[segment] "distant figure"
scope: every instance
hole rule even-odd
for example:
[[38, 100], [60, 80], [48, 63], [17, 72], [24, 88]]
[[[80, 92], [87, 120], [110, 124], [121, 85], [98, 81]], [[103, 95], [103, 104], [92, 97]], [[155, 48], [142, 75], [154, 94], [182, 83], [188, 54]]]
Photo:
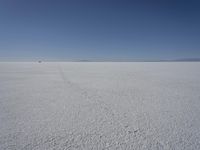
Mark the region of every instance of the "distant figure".
[[39, 60], [38, 63], [39, 63], [43, 62]]

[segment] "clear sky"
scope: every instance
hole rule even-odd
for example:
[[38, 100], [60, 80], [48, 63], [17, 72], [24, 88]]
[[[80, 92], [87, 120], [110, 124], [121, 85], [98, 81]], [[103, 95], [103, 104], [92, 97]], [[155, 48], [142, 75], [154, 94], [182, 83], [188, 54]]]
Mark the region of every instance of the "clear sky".
[[200, 57], [200, 0], [0, 0], [0, 60], [19, 59], [27, 59], [25, 60], [40, 59], [60, 60], [67, 59], [156, 59], [168, 59]]

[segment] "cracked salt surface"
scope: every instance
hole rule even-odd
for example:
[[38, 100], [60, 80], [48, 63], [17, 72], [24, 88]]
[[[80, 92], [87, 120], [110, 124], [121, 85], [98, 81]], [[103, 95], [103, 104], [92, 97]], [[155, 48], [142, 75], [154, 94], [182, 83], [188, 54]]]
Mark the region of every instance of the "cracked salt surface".
[[176, 149], [195, 150], [200, 149], [200, 73], [200, 63], [177, 62], [135, 63], [108, 63], [104, 62], [98, 63], [69, 62], [65, 63], [57, 62], [46, 62], [40, 63], [28, 62], [18, 63], [0, 63], [0, 150], [52, 150], [83, 149], [87, 150], [92, 149], [137, 149], [135, 150], [156, 149], [161, 150]]

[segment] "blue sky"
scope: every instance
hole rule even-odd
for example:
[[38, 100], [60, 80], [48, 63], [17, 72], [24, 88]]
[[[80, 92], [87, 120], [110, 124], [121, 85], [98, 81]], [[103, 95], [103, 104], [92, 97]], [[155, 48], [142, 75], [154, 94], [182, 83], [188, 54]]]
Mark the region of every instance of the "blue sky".
[[170, 59], [200, 57], [200, 2], [197, 0], [0, 0], [0, 60], [32, 60], [43, 59], [54, 60], [77, 59]]

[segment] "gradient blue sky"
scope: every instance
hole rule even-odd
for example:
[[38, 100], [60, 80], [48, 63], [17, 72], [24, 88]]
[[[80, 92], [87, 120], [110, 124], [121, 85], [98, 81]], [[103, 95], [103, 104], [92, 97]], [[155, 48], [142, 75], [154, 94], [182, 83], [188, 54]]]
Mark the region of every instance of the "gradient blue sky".
[[75, 59], [165, 59], [200, 57], [200, 0], [0, 0], [0, 60], [21, 59], [31, 60], [34, 59], [48, 59], [52, 60]]

